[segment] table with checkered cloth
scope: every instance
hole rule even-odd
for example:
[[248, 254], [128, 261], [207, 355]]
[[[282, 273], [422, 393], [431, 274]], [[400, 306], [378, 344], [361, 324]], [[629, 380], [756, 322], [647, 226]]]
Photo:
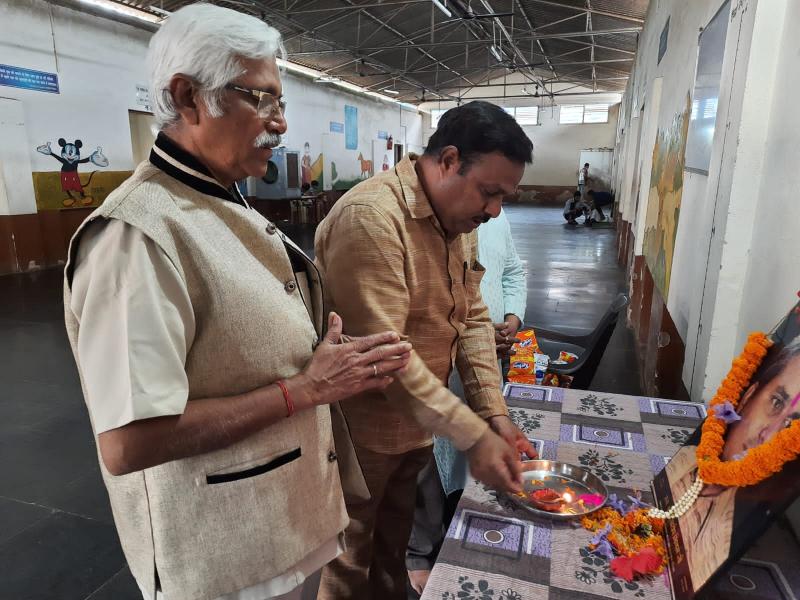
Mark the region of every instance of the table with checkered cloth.
[[[574, 521], [556, 522], [537, 518], [517, 508], [505, 498], [470, 479], [455, 514], [422, 598], [426, 600], [588, 600], [603, 598], [669, 600], [670, 594], [664, 578], [628, 584], [612, 576], [607, 562], [587, 550], [591, 534]], [[624, 499], [635, 490], [641, 491], [644, 501], [651, 502], [650, 482], [705, 417], [705, 407], [694, 403], [529, 385], [509, 384], [505, 390], [510, 416], [534, 444], [541, 458], [560, 461], [586, 468], [602, 479], [609, 491]]]

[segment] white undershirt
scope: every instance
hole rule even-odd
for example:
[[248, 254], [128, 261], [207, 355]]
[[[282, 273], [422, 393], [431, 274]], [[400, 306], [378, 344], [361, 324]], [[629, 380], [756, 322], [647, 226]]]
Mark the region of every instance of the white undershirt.
[[[87, 405], [97, 434], [123, 426], [135, 420], [183, 414], [188, 398], [188, 380], [185, 370], [185, 360], [195, 334], [194, 314], [186, 285], [175, 267], [161, 248], [139, 230], [123, 221], [112, 219], [91, 224], [81, 238], [72, 284], [71, 309], [79, 321], [78, 348], [86, 392]], [[339, 533], [281, 575], [251, 587], [221, 596], [216, 600], [263, 600], [288, 593], [303, 583], [305, 579], [343, 552], [343, 533]], [[181, 600], [158, 592], [156, 600]], [[155, 600], [143, 590], [144, 600]]]

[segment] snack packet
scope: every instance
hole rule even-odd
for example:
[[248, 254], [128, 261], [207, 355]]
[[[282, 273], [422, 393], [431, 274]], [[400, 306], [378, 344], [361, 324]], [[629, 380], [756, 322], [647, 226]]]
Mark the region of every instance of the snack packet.
[[512, 349], [515, 357], [533, 357], [535, 354], [540, 352], [539, 346], [533, 329], [526, 329], [517, 333], [516, 338], [521, 341], [512, 345]]
[[509, 381], [517, 383], [535, 383], [535, 363], [533, 357], [525, 357], [511, 356], [510, 367], [507, 376]]
[[578, 359], [578, 355], [573, 353], [564, 351], [560, 351], [559, 354], [558, 361], [562, 361], [565, 363], [572, 363]]
[[534, 354], [534, 375], [536, 384], [542, 384], [551, 358], [545, 354]]

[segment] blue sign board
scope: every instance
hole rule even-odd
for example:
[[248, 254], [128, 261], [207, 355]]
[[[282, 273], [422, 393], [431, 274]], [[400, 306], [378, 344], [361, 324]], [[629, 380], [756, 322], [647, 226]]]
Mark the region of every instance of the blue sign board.
[[358, 147], [358, 114], [357, 107], [345, 105], [345, 147], [349, 150], [356, 150]]
[[378, 131], [378, 139], [387, 139], [388, 137], [388, 133], [385, 131]]
[[337, 133], [344, 133], [344, 124], [339, 122], [335, 122], [331, 121], [329, 125], [330, 131], [330, 132]]
[[57, 74], [21, 68], [8, 65], [0, 64], [0, 85], [59, 94], [59, 89], [58, 78]]

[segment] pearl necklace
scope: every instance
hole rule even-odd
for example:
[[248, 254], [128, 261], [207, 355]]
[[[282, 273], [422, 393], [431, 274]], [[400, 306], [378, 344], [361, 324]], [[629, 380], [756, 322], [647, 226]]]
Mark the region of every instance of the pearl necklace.
[[683, 495], [667, 512], [656, 508], [653, 508], [648, 511], [648, 516], [661, 519], [672, 519], [681, 517], [690, 509], [697, 499], [704, 483], [699, 474], [698, 474], [695, 481]]

